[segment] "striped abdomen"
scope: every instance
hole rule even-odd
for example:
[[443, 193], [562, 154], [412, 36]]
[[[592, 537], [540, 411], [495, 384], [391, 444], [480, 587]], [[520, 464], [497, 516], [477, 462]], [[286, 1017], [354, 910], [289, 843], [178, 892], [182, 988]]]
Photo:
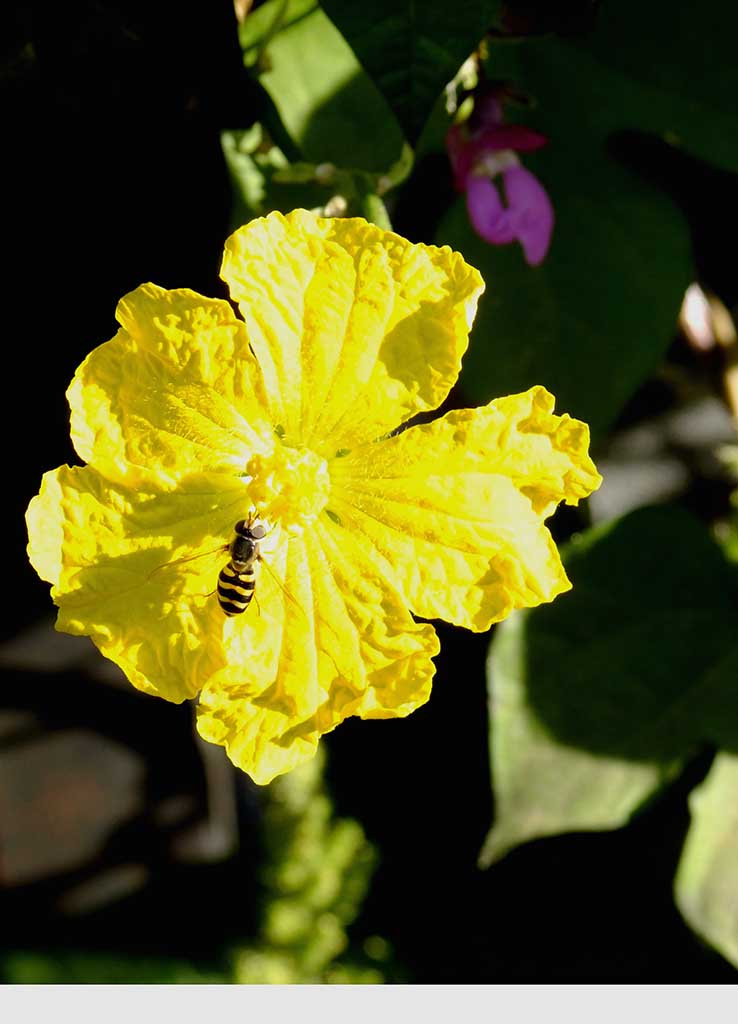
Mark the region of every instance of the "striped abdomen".
[[229, 616], [238, 615], [245, 611], [252, 599], [255, 587], [254, 570], [253, 565], [245, 565], [230, 561], [220, 572], [218, 577], [217, 592], [219, 604], [224, 613]]

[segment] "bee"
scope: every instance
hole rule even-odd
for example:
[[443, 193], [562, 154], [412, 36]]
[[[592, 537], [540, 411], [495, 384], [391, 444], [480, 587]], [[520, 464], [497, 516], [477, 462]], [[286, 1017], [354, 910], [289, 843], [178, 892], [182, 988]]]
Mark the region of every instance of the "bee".
[[235, 536], [228, 547], [230, 560], [219, 572], [217, 584], [217, 597], [220, 606], [226, 616], [233, 616], [241, 614], [247, 609], [254, 595], [255, 587], [255, 563], [260, 560], [259, 542], [266, 536], [266, 530], [263, 524], [256, 521], [250, 515], [247, 520], [239, 520], [234, 527]]

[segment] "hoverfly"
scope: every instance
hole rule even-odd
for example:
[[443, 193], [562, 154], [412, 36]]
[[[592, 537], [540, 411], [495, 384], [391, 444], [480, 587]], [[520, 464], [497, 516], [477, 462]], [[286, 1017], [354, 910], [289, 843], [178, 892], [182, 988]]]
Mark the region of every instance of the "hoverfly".
[[255, 578], [254, 565], [260, 558], [259, 543], [266, 535], [266, 529], [262, 523], [254, 521], [254, 517], [250, 516], [247, 520], [239, 520], [234, 527], [235, 536], [228, 547], [231, 559], [219, 572], [217, 586], [217, 595], [219, 604], [225, 615], [230, 616], [241, 614], [247, 609], [254, 595], [255, 587]]
[[172, 561], [158, 567], [150, 575], [176, 565], [220, 552], [229, 553], [230, 557], [218, 574], [216, 588], [208, 596], [216, 594], [220, 607], [226, 616], [231, 617], [244, 613], [255, 596], [255, 566], [258, 561], [267, 568], [272, 578], [288, 599], [300, 607], [261, 556], [259, 542], [267, 536], [267, 529], [258, 519], [257, 513], [251, 512], [247, 518], [235, 522], [233, 539], [229, 543], [209, 552], [205, 552]]
[[[216, 589], [206, 596], [217, 594], [218, 603], [225, 616], [229, 618], [244, 614], [255, 596], [255, 568], [257, 561], [266, 569], [275, 584], [286, 598], [298, 611], [307, 624], [308, 617], [303, 607], [283, 583], [261, 554], [260, 543], [270, 531], [259, 520], [257, 511], [251, 511], [246, 519], [237, 520], [233, 528], [234, 536], [230, 542], [215, 549], [168, 562], [154, 569], [150, 576], [166, 568], [218, 553], [229, 554], [229, 560], [218, 573]], [[330, 623], [318, 616], [322, 624], [334, 638], [339, 637], [335, 629]], [[332, 662], [337, 674], [343, 675], [330, 651], [325, 648], [324, 653]]]

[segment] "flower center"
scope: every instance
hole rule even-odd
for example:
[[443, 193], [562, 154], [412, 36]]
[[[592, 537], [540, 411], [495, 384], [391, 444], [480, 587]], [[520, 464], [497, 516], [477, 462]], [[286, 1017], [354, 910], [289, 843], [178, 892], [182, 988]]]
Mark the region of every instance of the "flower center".
[[248, 485], [249, 496], [260, 516], [272, 523], [278, 523], [286, 529], [300, 529], [313, 522], [326, 505], [330, 491], [330, 478], [326, 461], [307, 449], [290, 448], [278, 443], [271, 451], [265, 454], [254, 454], [248, 463], [246, 470], [251, 479]]
[[493, 177], [512, 167], [519, 165], [519, 161], [514, 151], [510, 149], [487, 151], [480, 156], [476, 161], [473, 168], [473, 173], [481, 176], [486, 175]]

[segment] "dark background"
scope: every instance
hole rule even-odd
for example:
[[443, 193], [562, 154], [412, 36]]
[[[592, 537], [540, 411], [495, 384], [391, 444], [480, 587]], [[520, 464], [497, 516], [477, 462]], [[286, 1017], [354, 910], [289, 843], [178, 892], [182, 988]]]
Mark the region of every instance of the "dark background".
[[[90, 2], [5, 6], [1, 86], [6, 243], [4, 513], [5, 575], [0, 712], [0, 951], [60, 948], [180, 956], [217, 964], [227, 943], [248, 937], [254, 926], [260, 819], [258, 789], [228, 765], [221, 751], [194, 741], [190, 709], [143, 697], [104, 669], [88, 647], [55, 645], [47, 585], [37, 579], [25, 556], [24, 511], [45, 470], [76, 459], [69, 442], [65, 388], [87, 351], [113, 335], [116, 300], [144, 280], [224, 296], [217, 272], [232, 201], [218, 136], [222, 128], [244, 128], [260, 118], [263, 99], [242, 68], [232, 7], [224, 1], [184, 5]], [[676, 786], [619, 833], [562, 837], [527, 845], [487, 872], [477, 870], [476, 858], [491, 819], [484, 668], [488, 639], [440, 626], [442, 653], [431, 702], [404, 722], [346, 722], [328, 739], [329, 777], [338, 813], [358, 818], [379, 850], [380, 865], [354, 934], [388, 937], [404, 980], [429, 983], [520, 982], [734, 982], [735, 970], [692, 935], [674, 907], [670, 887], [688, 822], [686, 794], [708, 769], [709, 755], [695, 762]], [[698, 254], [711, 251], [709, 225], [718, 219], [703, 189], [691, 189], [688, 168], [672, 177], [702, 239]], [[420, 238], [421, 195], [416, 189], [397, 226]], [[646, 416], [663, 395], [646, 387], [623, 419]], [[642, 150], [637, 158], [662, 175], [659, 153]], [[231, 794], [234, 815], [217, 807], [218, 792]], [[440, 188], [436, 174], [417, 179]], [[564, 519], [560, 535], [577, 525]]]

